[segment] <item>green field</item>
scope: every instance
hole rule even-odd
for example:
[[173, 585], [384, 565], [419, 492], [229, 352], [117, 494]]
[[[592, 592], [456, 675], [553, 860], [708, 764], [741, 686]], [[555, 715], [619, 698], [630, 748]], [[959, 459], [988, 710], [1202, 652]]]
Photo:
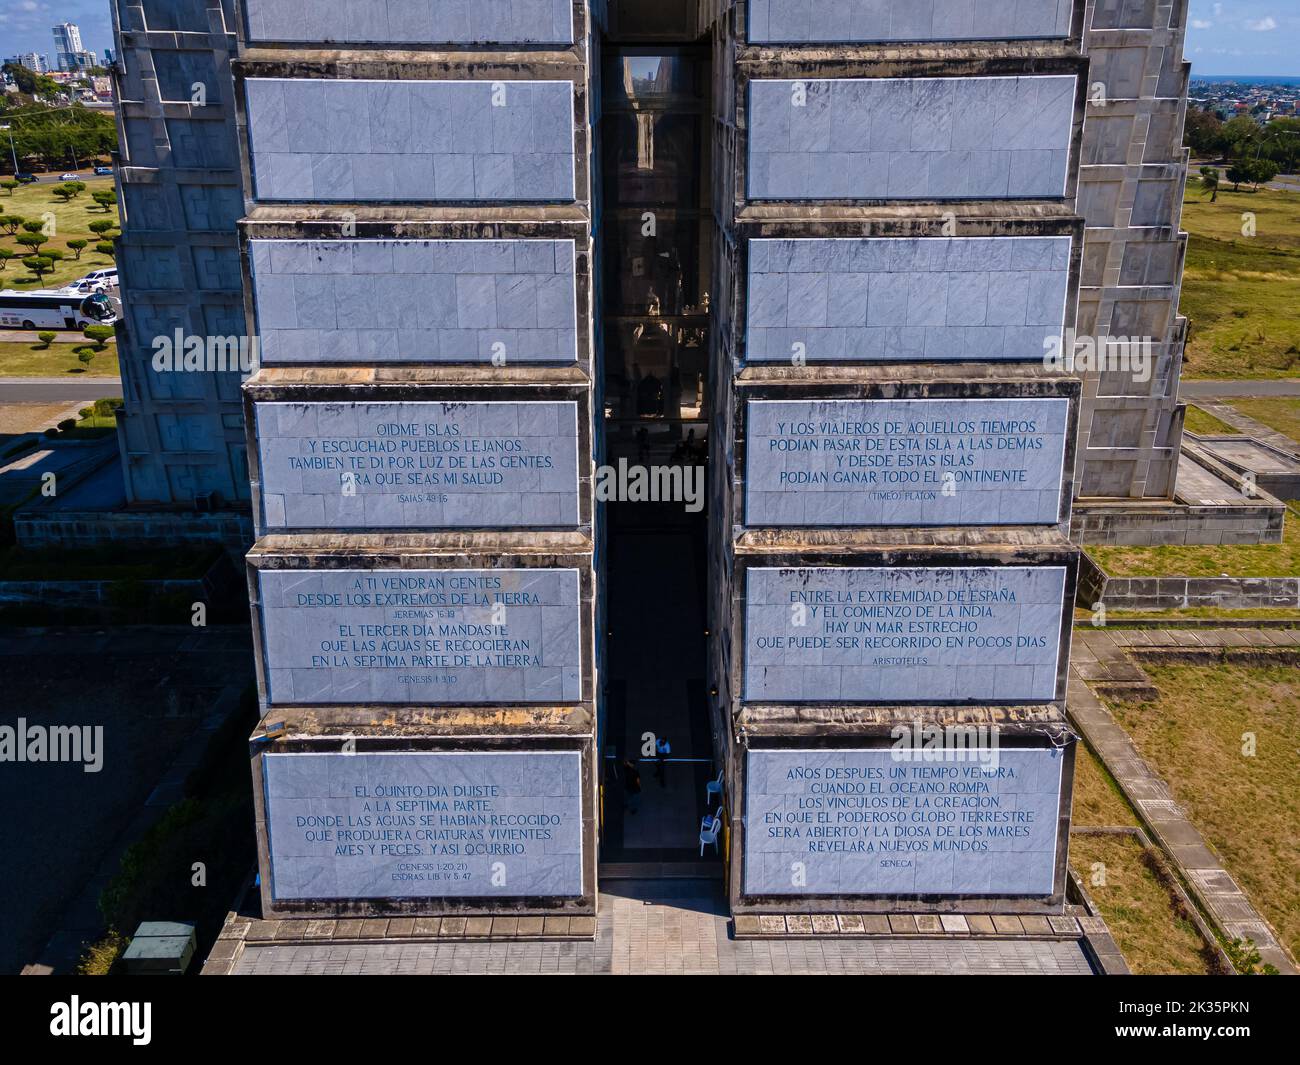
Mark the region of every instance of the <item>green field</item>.
[[1293, 958], [1300, 947], [1300, 848], [1296, 848], [1300, 807], [1295, 768], [1296, 738], [1300, 733], [1300, 673], [1293, 664], [1247, 665], [1220, 662], [1211, 665], [1143, 664], [1161, 694], [1155, 703], [1114, 702], [1107, 704], [1143, 756], [1170, 786], [1176, 798], [1256, 906], [1271, 921]]
[[80, 362], [72, 349], [91, 343], [85, 340], [78, 344], [54, 343], [47, 350], [42, 344], [23, 341], [0, 341], [0, 377], [54, 377], [66, 374], [117, 379], [120, 375], [115, 344], [110, 342], [102, 353], [95, 354], [88, 367]]
[[[1237, 193], [1224, 181], [1215, 203], [1211, 203], [1197, 178], [1189, 179], [1183, 214], [1183, 228], [1190, 234], [1180, 308], [1192, 323], [1182, 376], [1189, 378], [1278, 378], [1300, 375], [1300, 254], [1300, 193], [1265, 190], [1251, 193], [1245, 186]], [[1254, 216], [1255, 236], [1243, 236], [1247, 213]]]
[[1231, 399], [1230, 405], [1243, 414], [1300, 443], [1300, 397], [1251, 397]]
[[[9, 193], [0, 191], [0, 214], [20, 216], [29, 221], [41, 221], [46, 212], [53, 215], [54, 232], [43, 249], [52, 248], [65, 252], [66, 258], [55, 265], [54, 270], [39, 279], [16, 258], [8, 261], [0, 272], [0, 288], [26, 289], [59, 287], [94, 270], [114, 265], [114, 260], [93, 250], [101, 239], [87, 228], [91, 223], [106, 219], [119, 219], [117, 208], [105, 212], [90, 197], [94, 191], [114, 188], [113, 177], [82, 178], [88, 188], [75, 199], [65, 202], [53, 194], [51, 184], [38, 184], [23, 186]], [[4, 233], [0, 238], [0, 247], [24, 256], [29, 252], [12, 236]], [[67, 247], [67, 241], [84, 238], [90, 242], [78, 261]]]
[[1240, 433], [1237, 429], [1197, 406], [1190, 404], [1186, 407], [1185, 422], [1185, 429], [1199, 435], [1236, 435]]

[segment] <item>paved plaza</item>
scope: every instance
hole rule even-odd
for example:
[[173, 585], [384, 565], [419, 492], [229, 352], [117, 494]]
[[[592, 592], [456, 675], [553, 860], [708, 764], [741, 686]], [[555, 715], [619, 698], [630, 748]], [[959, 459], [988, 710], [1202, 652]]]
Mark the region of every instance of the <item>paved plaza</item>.
[[233, 975], [432, 974], [728, 974], [732, 975], [821, 974], [903, 975], [908, 974], [985, 974], [1089, 975], [1093, 971], [1078, 941], [892, 938], [731, 940], [725, 906], [716, 881], [685, 880], [681, 881], [615, 881], [602, 891], [596, 938], [592, 941], [477, 942], [473, 941], [298, 945], [246, 944], [232, 969]]

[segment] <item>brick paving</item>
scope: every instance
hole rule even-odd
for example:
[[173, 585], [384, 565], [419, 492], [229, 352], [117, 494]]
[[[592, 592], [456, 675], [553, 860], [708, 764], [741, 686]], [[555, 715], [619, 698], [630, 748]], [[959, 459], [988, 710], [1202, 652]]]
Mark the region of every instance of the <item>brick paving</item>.
[[[602, 893], [595, 939], [574, 941], [469, 941], [348, 944], [296, 944], [246, 943], [231, 969], [234, 975], [291, 974], [734, 974], [988, 974], [1090, 975], [1093, 971], [1078, 940], [877, 938], [731, 939], [727, 914], [713, 882], [623, 882], [613, 886], [620, 894]], [[663, 897], [669, 891], [682, 897]]]
[[1298, 971], [1269, 926], [1235, 882], [1177, 802], [1169, 786], [1143, 758], [1129, 736], [1089, 687], [1090, 683], [1110, 692], [1151, 683], [1125, 652], [1130, 647], [1145, 653], [1180, 653], [1292, 649], [1300, 646], [1300, 630], [1267, 629], [1185, 630], [1140, 630], [1080, 629], [1075, 631], [1067, 701], [1069, 716], [1092, 749], [1109, 770], [1155, 840], [1179, 868], [1192, 893], [1229, 938], [1253, 939], [1262, 959], [1285, 973], [1294, 974]]

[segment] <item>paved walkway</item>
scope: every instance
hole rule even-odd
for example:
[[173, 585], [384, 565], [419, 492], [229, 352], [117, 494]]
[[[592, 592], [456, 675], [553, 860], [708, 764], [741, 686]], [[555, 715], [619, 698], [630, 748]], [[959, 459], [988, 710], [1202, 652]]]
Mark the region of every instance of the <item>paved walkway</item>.
[[100, 398], [121, 397], [123, 393], [121, 379], [116, 376], [94, 376], [78, 375], [74, 377], [40, 377], [0, 378], [0, 406], [14, 404], [41, 404], [83, 402]]
[[[538, 942], [434, 942], [399, 944], [279, 945], [247, 944], [234, 966], [233, 974], [613, 974], [985, 974], [1089, 975], [1093, 971], [1078, 941], [878, 939], [813, 939], [731, 940], [725, 908], [715, 894], [716, 881], [619, 881], [602, 894], [595, 941]], [[663, 897], [676, 886], [679, 897]]]
[[1300, 648], [1300, 631], [1275, 629], [1171, 630], [1094, 630], [1075, 630], [1067, 698], [1069, 716], [1136, 810], [1148, 831], [1180, 869], [1192, 893], [1229, 937], [1254, 941], [1262, 959], [1288, 975], [1298, 972], [1269, 926], [1235, 882], [1175, 799], [1168, 785], [1143, 758], [1129, 736], [1088, 686], [1088, 681], [1113, 687], [1151, 685], [1143, 670], [1126, 654], [1126, 647], [1155, 649]]
[[1288, 378], [1265, 380], [1194, 380], [1182, 379], [1179, 383], [1179, 398], [1184, 401], [1205, 397], [1228, 396], [1300, 396], [1300, 379]]
[[1222, 402], [1204, 401], [1196, 405], [1242, 433], [1262, 441], [1300, 460], [1300, 445], [1295, 440], [1244, 414], [1236, 408]]

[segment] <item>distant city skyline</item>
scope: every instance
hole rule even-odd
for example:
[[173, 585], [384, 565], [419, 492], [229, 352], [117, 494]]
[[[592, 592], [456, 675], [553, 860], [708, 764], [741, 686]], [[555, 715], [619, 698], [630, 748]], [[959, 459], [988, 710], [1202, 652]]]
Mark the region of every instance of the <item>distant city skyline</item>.
[[4, 58], [34, 52], [45, 56], [53, 69], [57, 65], [53, 27], [68, 21], [78, 26], [84, 49], [95, 52], [101, 61], [106, 51], [113, 49], [112, 26], [108, 0], [0, 0], [0, 38], [3, 42]]
[[[1233, 75], [1252, 76], [1300, 76], [1300, 13], [1294, 0], [1190, 0], [1185, 55], [1192, 63], [1194, 77]], [[53, 26], [64, 21], [78, 24], [85, 47], [101, 56], [114, 46], [108, 0], [4, 0], [0, 13], [0, 39], [5, 40], [5, 57], [30, 52], [41, 53], [55, 65]]]

